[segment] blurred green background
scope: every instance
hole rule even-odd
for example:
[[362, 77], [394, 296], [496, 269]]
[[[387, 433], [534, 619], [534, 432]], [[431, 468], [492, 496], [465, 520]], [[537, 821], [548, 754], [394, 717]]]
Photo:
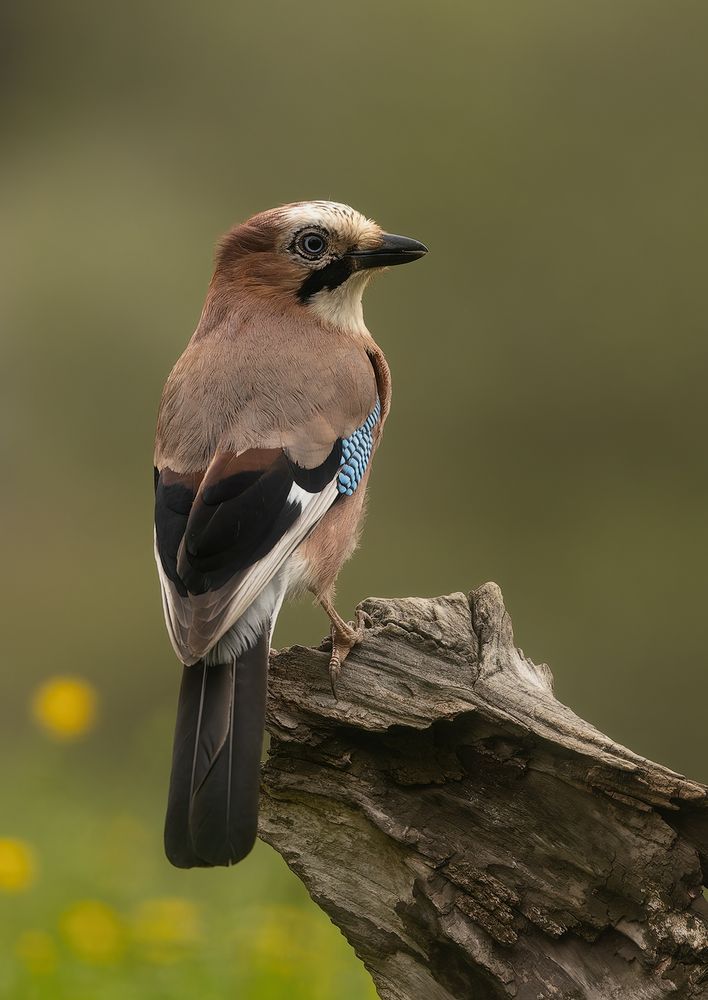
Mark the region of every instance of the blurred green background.
[[[277, 203], [317, 197], [348, 201], [392, 230], [420, 238], [432, 249], [427, 260], [379, 279], [367, 294], [367, 323], [387, 352], [394, 375], [394, 407], [376, 464], [364, 545], [340, 578], [341, 610], [368, 595], [432, 595], [499, 581], [526, 653], [553, 666], [559, 697], [616, 739], [695, 778], [708, 779], [705, 745], [708, 467], [705, 458], [708, 177], [708, 6], [687, 0], [486, 2], [232, 3], [4, 3], [0, 14], [2, 431], [6, 488], [2, 491], [5, 624], [0, 697], [0, 996], [76, 1000], [119, 998], [371, 998], [372, 988], [347, 945], [275, 854], [263, 844], [235, 870], [175, 872], [162, 857], [161, 830], [179, 671], [165, 636], [151, 550], [152, 438], [160, 387], [199, 318], [216, 238], [234, 222]], [[323, 616], [306, 602], [284, 611], [275, 642], [316, 642], [326, 630]], [[413, 444], [421, 475], [406, 491]], [[76, 688], [41, 686], [66, 675], [80, 679]]]

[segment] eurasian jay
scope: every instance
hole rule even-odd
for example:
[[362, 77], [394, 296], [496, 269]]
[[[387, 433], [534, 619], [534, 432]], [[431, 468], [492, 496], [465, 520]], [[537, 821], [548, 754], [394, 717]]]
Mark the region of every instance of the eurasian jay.
[[392, 384], [386, 359], [364, 324], [361, 294], [375, 270], [415, 260], [428, 252], [419, 241], [390, 234], [346, 205], [319, 200], [287, 205], [259, 214], [228, 232], [218, 247], [215, 269], [196, 331], [167, 379], [160, 404], [155, 447], [155, 550], [168, 634], [184, 669], [179, 698], [165, 830], [166, 856], [177, 867], [231, 865], [251, 851], [256, 835], [269, 650], [277, 616], [285, 597], [310, 589], [331, 620], [330, 674], [333, 687], [347, 654], [362, 636], [364, 622], [346, 623], [333, 607], [334, 586], [339, 570], [357, 545], [370, 465], [389, 411]]

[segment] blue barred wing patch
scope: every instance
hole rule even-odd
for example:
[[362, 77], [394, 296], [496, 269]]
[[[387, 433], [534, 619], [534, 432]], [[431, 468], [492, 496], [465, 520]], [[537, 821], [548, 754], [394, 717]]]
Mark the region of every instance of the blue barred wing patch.
[[373, 444], [373, 431], [380, 418], [381, 412], [380, 401], [377, 396], [376, 404], [364, 423], [349, 437], [342, 440], [342, 454], [337, 481], [337, 487], [340, 494], [351, 495], [355, 492], [367, 468], [371, 455]]

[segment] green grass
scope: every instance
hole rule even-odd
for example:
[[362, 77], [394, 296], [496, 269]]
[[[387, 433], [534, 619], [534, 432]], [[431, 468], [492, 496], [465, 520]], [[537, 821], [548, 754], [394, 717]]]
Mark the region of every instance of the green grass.
[[304, 888], [272, 850], [259, 842], [249, 859], [232, 869], [179, 871], [171, 868], [161, 853], [163, 794], [155, 789], [150, 766], [141, 765], [142, 739], [111, 758], [98, 732], [73, 745], [56, 745], [28, 721], [25, 736], [4, 759], [1, 777], [8, 807], [0, 834], [22, 840], [35, 856], [34, 871], [22, 891], [0, 892], [0, 997], [24, 1000], [160, 1000], [240, 998], [310, 1000], [365, 1000], [376, 996], [371, 981], [340, 933], [308, 898]]

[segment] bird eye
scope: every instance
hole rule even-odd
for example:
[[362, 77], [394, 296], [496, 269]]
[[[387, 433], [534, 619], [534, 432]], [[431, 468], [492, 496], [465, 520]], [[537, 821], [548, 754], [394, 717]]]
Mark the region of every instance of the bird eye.
[[321, 257], [327, 249], [327, 243], [323, 235], [318, 232], [307, 232], [299, 235], [296, 246], [298, 251], [303, 255], [311, 259], [315, 259]]

